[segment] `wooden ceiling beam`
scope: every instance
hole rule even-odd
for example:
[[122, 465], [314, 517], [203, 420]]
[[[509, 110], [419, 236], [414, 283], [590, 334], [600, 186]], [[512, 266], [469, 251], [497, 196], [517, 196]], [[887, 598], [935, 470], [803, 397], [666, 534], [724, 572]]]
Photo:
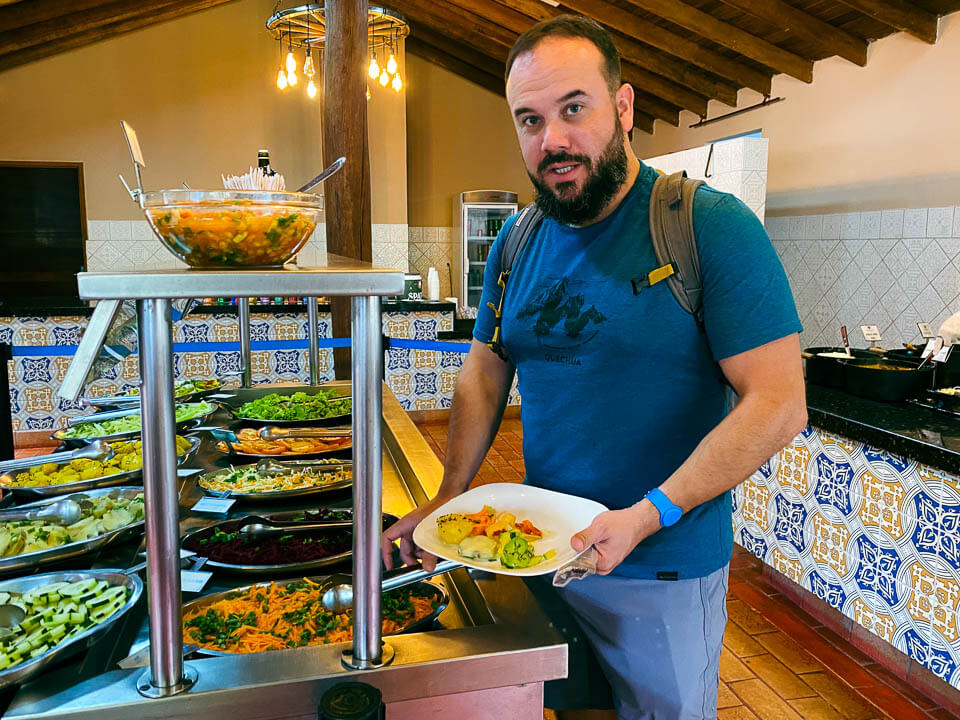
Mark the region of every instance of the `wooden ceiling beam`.
[[654, 133], [654, 118], [641, 111], [634, 109], [634, 129], [640, 130], [651, 135]]
[[[616, 27], [608, 27], [611, 33], [623, 60], [631, 63], [637, 67], [673, 82], [703, 97], [717, 100], [731, 106], [736, 106], [738, 87], [702, 71], [695, 67], [618, 32]], [[495, 0], [501, 4], [525, 14], [538, 21], [544, 20], [564, 14], [564, 10], [547, 5], [540, 0]], [[689, 107], [688, 103], [680, 102], [678, 104]]]
[[499, 79], [501, 84], [504, 85], [505, 64], [502, 60], [496, 59], [455, 40], [446, 34], [434, 31], [424, 24], [417, 24], [411, 34], [419, 40], [451, 56], [469, 64], [486, 73]]
[[628, 0], [631, 4], [692, 32], [710, 41], [735, 51], [743, 56], [781, 73], [786, 74], [807, 83], [813, 82], [813, 61], [779, 47], [696, 8], [676, 0]]
[[866, 66], [868, 41], [794, 7], [783, 0], [721, 0], [726, 4], [762, 19], [793, 35], [812, 43], [831, 55], [836, 55], [860, 66]]
[[426, 41], [418, 33], [409, 35], [405, 42], [406, 51], [424, 59], [500, 96], [504, 95], [504, 83], [502, 74], [498, 76], [489, 73], [470, 62], [449, 53], [442, 49], [437, 47]]
[[[635, 89], [655, 98], [660, 98], [678, 107], [687, 109], [701, 116], [706, 114], [708, 98], [670, 81], [640, 65], [629, 61], [621, 52], [623, 80], [633, 85]], [[476, 13], [519, 34], [527, 30], [539, 19], [508, 7], [504, 3], [491, 0], [447, 0], [463, 9]]]
[[[12, 29], [23, 27], [98, 7], [104, 4], [104, 0], [71, 0], [67, 3], [62, 0], [32, 0], [18, 4], [16, 8], [4, 7], [0, 12], [0, 32], [5, 32]], [[152, 3], [146, 1], [140, 4], [147, 10]]]
[[930, 44], [936, 44], [938, 31], [938, 16], [926, 11], [905, 0], [838, 0], [843, 4], [848, 6], [882, 23], [898, 30], [906, 32]]
[[233, 0], [179, 0], [176, 4], [160, 10], [149, 8], [140, 15], [120, 22], [79, 32], [42, 45], [30, 47], [20, 51], [0, 56], [0, 71], [91, 44], [162, 22], [174, 19], [232, 1]]
[[563, 6], [592, 18], [605, 25], [617, 28], [620, 32], [706, 70], [722, 78], [732, 81], [740, 87], [748, 87], [765, 95], [771, 92], [771, 75], [736, 61], [700, 45], [694, 41], [681, 36], [603, 0], [559, 0]]

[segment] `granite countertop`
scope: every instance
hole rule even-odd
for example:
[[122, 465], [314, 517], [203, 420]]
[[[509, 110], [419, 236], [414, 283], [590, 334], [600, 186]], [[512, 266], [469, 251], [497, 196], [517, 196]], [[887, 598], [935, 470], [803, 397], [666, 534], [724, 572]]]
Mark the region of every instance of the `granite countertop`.
[[807, 384], [807, 399], [809, 424], [952, 473], [960, 475], [960, 416], [903, 403], [885, 403], [864, 399], [839, 390]]
[[[453, 303], [442, 301], [414, 300], [391, 301], [385, 300], [381, 304], [383, 312], [411, 312], [420, 311], [437, 312], [452, 311], [456, 308]], [[286, 304], [284, 305], [251, 305], [251, 314], [306, 313], [306, 304]], [[237, 314], [236, 306], [232, 305], [213, 306], [201, 305], [191, 311], [191, 315], [216, 314]], [[320, 312], [330, 312], [330, 305], [326, 303], [320, 303], [318, 307]]]

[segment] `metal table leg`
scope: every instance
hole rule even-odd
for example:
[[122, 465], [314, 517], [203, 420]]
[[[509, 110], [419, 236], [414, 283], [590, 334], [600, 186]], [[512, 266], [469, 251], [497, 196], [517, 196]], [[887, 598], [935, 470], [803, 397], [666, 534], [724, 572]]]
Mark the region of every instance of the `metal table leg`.
[[147, 697], [161, 697], [176, 694], [190, 687], [196, 679], [195, 671], [185, 678], [182, 654], [181, 594], [179, 555], [179, 515], [173, 386], [171, 304], [164, 298], [137, 301], [141, 390], [142, 442], [145, 519], [150, 637], [150, 667], [138, 681], [138, 690]]
[[381, 297], [352, 297], [352, 376], [354, 467], [354, 525], [353, 542], [354, 564], [354, 626], [352, 651], [344, 651], [343, 663], [347, 668], [370, 669], [389, 663], [393, 657], [392, 647], [381, 643], [381, 574], [380, 541], [382, 513], [381, 422], [382, 414], [381, 375], [383, 359], [380, 346], [381, 330]]
[[304, 299], [307, 304], [308, 340], [309, 381], [311, 386], [317, 385], [319, 381], [318, 312], [317, 298], [313, 297], [309, 297]]
[[241, 387], [248, 388], [252, 386], [252, 380], [250, 321], [250, 307], [248, 298], [238, 298], [237, 302], [238, 312], [239, 334], [240, 341]]

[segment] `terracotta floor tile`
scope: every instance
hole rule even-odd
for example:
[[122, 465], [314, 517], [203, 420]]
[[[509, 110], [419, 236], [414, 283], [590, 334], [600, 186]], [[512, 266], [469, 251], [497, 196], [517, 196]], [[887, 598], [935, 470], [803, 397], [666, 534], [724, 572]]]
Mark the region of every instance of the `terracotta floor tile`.
[[844, 717], [838, 712], [825, 700], [819, 697], [790, 700], [789, 703], [805, 720], [844, 720]]
[[796, 673], [814, 672], [823, 669], [822, 665], [789, 637], [782, 632], [776, 632], [756, 636], [755, 640], [791, 670]]
[[757, 720], [757, 716], [750, 709], [743, 705], [721, 709], [718, 710], [718, 720]]
[[812, 697], [817, 693], [799, 677], [776, 658], [769, 654], [755, 656], [744, 658], [743, 662], [761, 679], [765, 682], [783, 698], [788, 700]]
[[824, 698], [848, 720], [869, 720], [880, 715], [877, 709], [858, 693], [831, 672], [816, 672], [801, 675], [802, 679], [820, 695]]
[[729, 648], [723, 646], [719, 666], [720, 677], [722, 681], [727, 683], [742, 680], [750, 679], [755, 677], [753, 671], [748, 668], [746, 664], [735, 655], [732, 652]]
[[874, 664], [866, 667], [869, 672], [879, 678], [880, 681], [919, 707], [926, 710], [934, 708], [938, 705], [912, 687], [905, 681], [896, 676], [889, 670], [878, 664]]
[[877, 662], [853, 646], [850, 642], [839, 635], [830, 628], [824, 626], [816, 629], [817, 633], [828, 642], [850, 658], [859, 665], [863, 666], [872, 664]]
[[718, 709], [737, 706], [742, 704], [742, 702], [729, 688], [723, 681], [720, 681], [718, 689]]
[[733, 621], [749, 634], [752, 635], [768, 632], [772, 632], [777, 629], [772, 625], [760, 614], [739, 600], [728, 600], [727, 604], [727, 608], [729, 619]]
[[765, 653], [765, 649], [758, 644], [757, 640], [747, 634], [744, 630], [734, 623], [728, 623], [725, 631], [723, 644], [731, 650], [737, 657], [742, 658]]
[[801, 716], [795, 711], [767, 685], [758, 679], [752, 679], [729, 684], [731, 689], [761, 720], [800, 720]]

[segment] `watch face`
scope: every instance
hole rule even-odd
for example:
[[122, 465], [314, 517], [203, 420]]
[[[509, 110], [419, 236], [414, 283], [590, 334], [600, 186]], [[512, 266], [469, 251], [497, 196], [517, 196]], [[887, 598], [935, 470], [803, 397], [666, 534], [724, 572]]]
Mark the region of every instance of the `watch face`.
[[675, 524], [680, 518], [682, 514], [682, 511], [679, 507], [673, 506], [661, 512], [661, 525], [665, 527]]

